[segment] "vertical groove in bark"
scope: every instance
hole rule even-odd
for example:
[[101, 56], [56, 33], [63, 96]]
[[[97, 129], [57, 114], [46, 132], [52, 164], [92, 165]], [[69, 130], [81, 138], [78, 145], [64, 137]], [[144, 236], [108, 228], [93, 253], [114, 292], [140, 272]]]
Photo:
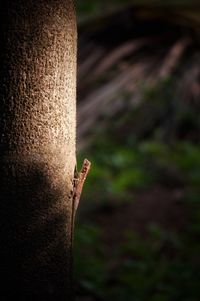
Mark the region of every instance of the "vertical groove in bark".
[[71, 200], [73, 175], [75, 163], [75, 130], [76, 62], [76, 23], [74, 9], [72, 0], [8, 0], [6, 5], [0, 4], [0, 45], [1, 49], [0, 58], [0, 264], [1, 268], [0, 273], [2, 279], [0, 293], [0, 300], [10, 300], [18, 297], [22, 300], [71, 300], [71, 230], [72, 208]]

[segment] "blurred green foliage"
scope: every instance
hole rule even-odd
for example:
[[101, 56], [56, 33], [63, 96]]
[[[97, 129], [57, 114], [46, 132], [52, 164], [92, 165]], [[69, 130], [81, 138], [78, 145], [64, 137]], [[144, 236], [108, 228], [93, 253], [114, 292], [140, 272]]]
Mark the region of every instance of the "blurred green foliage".
[[181, 7], [186, 5], [189, 6], [198, 6], [199, 4], [198, 0], [164, 0], [166, 1], [160, 0], [108, 0], [110, 1], [104, 0], [76, 0], [76, 5], [78, 16], [78, 20], [80, 21], [83, 19], [94, 17], [97, 15], [105, 14], [107, 12], [114, 9], [115, 10], [120, 7], [125, 6], [130, 4], [139, 5], [146, 5], [173, 6], [179, 6]]
[[[200, 297], [199, 282], [200, 272], [199, 265], [195, 260], [199, 255], [200, 247], [197, 241], [191, 240], [191, 236], [187, 233], [181, 236], [176, 236], [174, 233], [168, 232], [155, 225], [150, 225], [149, 230], [149, 237], [145, 240], [132, 230], [125, 233], [126, 243], [120, 244], [117, 251], [113, 250], [111, 257], [106, 256], [102, 247], [100, 231], [97, 227], [85, 225], [79, 225], [77, 230], [76, 249], [76, 277], [80, 280], [79, 284], [83, 293], [93, 296], [94, 300], [113, 300], [122, 301], [126, 300], [135, 301], [144, 301], [148, 300], [153, 301], [175, 300], [179, 301], [198, 301]], [[200, 235], [200, 227], [195, 229], [196, 235]], [[114, 269], [109, 266], [111, 261], [115, 263]], [[168, 254], [171, 253], [179, 254], [174, 258]], [[192, 230], [192, 235], [194, 230], [189, 228], [188, 233]], [[89, 238], [83, 240], [83, 236]]]
[[[92, 162], [92, 166], [89, 178], [84, 189], [84, 193], [87, 197], [87, 204], [83, 206], [85, 210], [94, 211], [100, 210], [105, 205], [120, 209], [123, 204], [134, 202], [135, 193], [157, 185], [162, 185], [169, 190], [173, 187], [184, 187], [184, 195], [179, 201], [181, 206], [187, 210], [188, 220], [183, 231], [179, 233], [165, 228], [158, 224], [150, 223], [147, 228], [148, 235], [145, 237], [132, 228], [124, 230], [124, 236], [123, 241], [119, 240], [117, 248], [108, 251], [108, 247], [104, 239], [105, 234], [99, 225], [91, 221], [80, 221], [76, 228], [75, 247], [75, 269], [80, 295], [91, 296], [91, 300], [140, 301], [200, 301], [199, 281], [200, 273], [200, 245], [199, 241], [200, 233], [200, 143], [190, 140], [191, 128], [193, 132], [198, 129], [198, 113], [191, 105], [182, 105], [173, 93], [173, 84], [170, 80], [152, 90], [144, 90], [144, 106], [136, 112], [132, 111], [124, 112], [118, 120], [108, 122], [108, 127], [96, 132], [96, 137], [85, 152]], [[162, 120], [154, 126], [147, 122], [148, 128], [151, 129], [145, 138], [136, 135], [131, 126], [134, 120], [138, 119], [138, 123], [141, 127], [145, 124], [141, 120], [147, 121], [150, 112], [154, 112], [157, 119]], [[190, 133], [182, 138], [178, 138], [181, 128]], [[191, 121], [186, 129], [184, 125], [188, 117]], [[123, 127], [128, 125], [126, 132]], [[162, 102], [158, 101], [162, 95]], [[84, 154], [80, 155], [80, 161]], [[145, 117], [147, 107], [148, 113]], [[191, 127], [191, 123], [196, 125]]]
[[[80, 209], [82, 213], [76, 226], [75, 237], [75, 277], [77, 284], [77, 292], [78, 300], [125, 301], [200, 301], [199, 281], [200, 275], [200, 245], [199, 241], [200, 233], [200, 146], [198, 138], [193, 139], [193, 133], [199, 133], [200, 125], [199, 113], [196, 107], [190, 103], [182, 101], [180, 95], [176, 94], [177, 74], [175, 78], [167, 78], [159, 84], [150, 88], [145, 86], [145, 83], [140, 83], [143, 97], [142, 105], [135, 109], [124, 112], [113, 121], [108, 115], [108, 122], [106, 127], [99, 129], [94, 129], [94, 140], [84, 152], [79, 155], [80, 163], [86, 155], [92, 163], [92, 167], [84, 188], [83, 199], [84, 205]], [[123, 233], [123, 240], [119, 239], [115, 248], [109, 248], [104, 231], [95, 221], [95, 212], [105, 213], [100, 209], [111, 207], [118, 211], [123, 206], [135, 201], [136, 194], [157, 185], [163, 186], [170, 191], [172, 187], [182, 188], [185, 194], [179, 199], [180, 207], [187, 211], [187, 220], [181, 232], [172, 229], [168, 229], [156, 223], [149, 223], [146, 227], [147, 234], [140, 233], [133, 228], [125, 229]], [[79, 20], [101, 14], [110, 9], [129, 3], [147, 3], [147, 1], [101, 0], [77, 0], [78, 15]], [[198, 1], [180, 1], [148, 1], [148, 3], [191, 5]], [[92, 219], [85, 217], [89, 211], [94, 218]], [[130, 95], [124, 95], [125, 102]]]
[[[126, 230], [124, 234], [124, 242], [119, 241], [118, 248], [107, 254], [102, 231], [97, 225], [89, 223], [80, 223], [77, 228], [75, 241], [76, 277], [80, 282], [81, 290], [87, 294], [93, 296], [92, 300], [141, 301], [169, 301], [174, 300], [179, 301], [200, 301], [200, 291], [199, 287], [200, 267], [199, 259], [200, 247], [198, 238], [200, 233], [200, 146], [184, 141], [179, 141], [171, 146], [154, 140], [141, 142], [133, 147], [117, 145], [111, 139], [107, 140], [102, 137], [103, 141], [99, 139], [90, 155], [93, 164], [86, 191], [87, 199], [93, 203], [93, 207], [115, 199], [113, 206], [117, 206], [117, 202], [131, 201], [134, 191], [159, 182], [167, 183], [166, 176], [169, 182], [176, 186], [175, 179], [178, 185], [185, 185], [187, 193], [182, 200], [189, 212], [189, 221], [184, 232], [180, 234], [167, 230], [156, 224], [150, 224], [147, 230], [149, 234], [146, 238], [130, 229]], [[111, 266], [114, 261], [114, 268]]]
[[[167, 229], [156, 223], [147, 224], [147, 237], [137, 232], [132, 228], [124, 230], [123, 241], [119, 240], [116, 248], [109, 251], [102, 228], [97, 223], [87, 220], [80, 220], [76, 228], [75, 237], [75, 270], [78, 283], [78, 296], [90, 296], [90, 300], [141, 301], [200, 301], [199, 281], [200, 273], [200, 245], [199, 241], [200, 233], [200, 145], [198, 141], [190, 139], [195, 131], [199, 132], [199, 124], [198, 111], [188, 103], [183, 103], [173, 91], [174, 79], [168, 79], [159, 85], [150, 89], [143, 88], [143, 105], [135, 110], [125, 112], [116, 120], [108, 120], [107, 127], [96, 131], [95, 138], [84, 152], [92, 162], [92, 167], [84, 191], [87, 201], [83, 206], [85, 211], [96, 212], [106, 205], [119, 210], [122, 205], [134, 202], [135, 193], [157, 185], [162, 185], [169, 190], [173, 187], [184, 187], [184, 196], [179, 200], [181, 207], [186, 208], [188, 220], [182, 233]], [[86, 155], [82, 153], [79, 157], [81, 162]]]

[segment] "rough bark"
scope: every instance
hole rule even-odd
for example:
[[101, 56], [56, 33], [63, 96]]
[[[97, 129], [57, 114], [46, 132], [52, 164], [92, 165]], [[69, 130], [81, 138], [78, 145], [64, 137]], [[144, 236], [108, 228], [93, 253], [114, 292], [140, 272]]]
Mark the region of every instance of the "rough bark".
[[72, 200], [73, 178], [75, 163], [75, 107], [76, 65], [76, 23], [74, 9], [72, 0], [9, 0], [0, 5], [0, 45], [1, 49], [0, 58], [0, 274], [1, 278], [0, 289], [0, 300], [35, 300], [39, 301], [52, 300], [63, 301], [72, 300], [71, 265], [71, 254]]

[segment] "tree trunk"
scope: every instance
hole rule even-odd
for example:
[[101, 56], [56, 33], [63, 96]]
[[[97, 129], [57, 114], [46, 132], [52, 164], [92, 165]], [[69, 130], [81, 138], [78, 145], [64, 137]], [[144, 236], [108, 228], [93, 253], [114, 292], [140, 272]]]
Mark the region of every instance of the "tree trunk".
[[72, 195], [75, 160], [75, 118], [76, 74], [76, 23], [73, 0], [8, 0], [0, 5], [0, 45], [1, 49], [0, 60], [0, 199], [0, 271], [1, 277], [0, 300], [32, 300], [43, 301], [47, 300], [62, 301], [72, 300], [71, 265], [72, 225]]

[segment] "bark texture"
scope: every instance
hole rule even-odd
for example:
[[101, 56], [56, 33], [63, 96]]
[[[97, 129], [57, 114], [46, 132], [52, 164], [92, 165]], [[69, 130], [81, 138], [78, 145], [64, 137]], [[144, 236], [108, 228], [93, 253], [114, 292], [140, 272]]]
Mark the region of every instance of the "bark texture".
[[0, 289], [0, 300], [31, 300], [44, 301], [49, 300], [60, 301], [72, 300], [71, 273], [71, 251], [72, 195], [75, 160], [75, 124], [76, 68], [76, 24], [73, 0], [8, 0], [0, 5], [0, 45], [1, 49], [0, 58], [0, 274], [1, 278]]

